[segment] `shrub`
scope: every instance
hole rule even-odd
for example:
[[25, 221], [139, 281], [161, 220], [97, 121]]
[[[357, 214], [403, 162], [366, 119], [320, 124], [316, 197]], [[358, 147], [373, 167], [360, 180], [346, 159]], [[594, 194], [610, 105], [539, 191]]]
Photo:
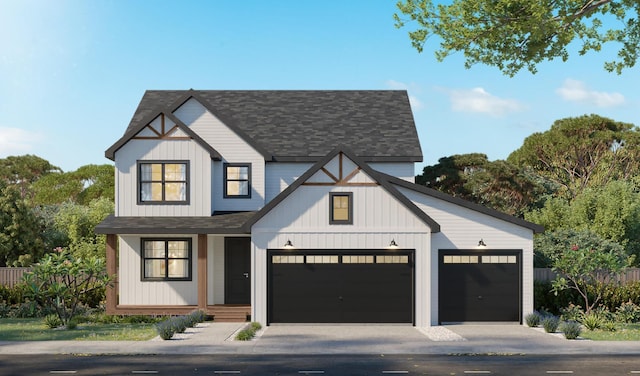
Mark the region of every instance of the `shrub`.
[[184, 333], [186, 330], [187, 326], [186, 321], [184, 316], [178, 316], [171, 318], [170, 321], [172, 324], [175, 333]]
[[74, 317], [69, 320], [66, 325], [66, 329], [70, 330], [74, 330], [77, 328], [78, 324], [78, 320]]
[[540, 324], [541, 318], [540, 314], [536, 311], [535, 311], [531, 313], [527, 315], [526, 315], [525, 319], [526, 323], [529, 327], [536, 327]]
[[251, 340], [255, 336], [256, 332], [262, 328], [261, 324], [257, 322], [251, 322], [248, 326], [239, 332], [236, 336], [236, 340], [245, 341]]
[[172, 338], [175, 333], [174, 327], [172, 322], [170, 321], [172, 320], [166, 320], [156, 324], [156, 329], [158, 333], [159, 336], [164, 340], [168, 340]]
[[202, 310], [196, 310], [190, 313], [190, 314], [194, 319], [198, 321], [195, 322], [203, 322], [206, 320], [207, 316], [206, 312]]
[[18, 318], [30, 318], [41, 317], [48, 312], [41, 310], [38, 304], [33, 301], [27, 300], [20, 304], [15, 305], [11, 307], [11, 311], [9, 313], [9, 317]]
[[582, 327], [578, 322], [572, 321], [567, 321], [563, 322], [560, 329], [563, 333], [566, 339], [574, 339], [578, 338], [581, 333], [582, 329]]
[[602, 326], [603, 322], [603, 320], [599, 314], [594, 312], [588, 314], [586, 314], [581, 321], [584, 326], [589, 330], [594, 330], [598, 329]]
[[565, 321], [573, 321], [580, 322], [584, 316], [584, 312], [580, 305], [575, 305], [572, 303], [570, 303], [569, 306], [560, 309], [561, 319]]
[[630, 301], [623, 303], [616, 309], [615, 316], [616, 321], [626, 323], [635, 323], [640, 321], [640, 306], [637, 305]]
[[546, 332], [549, 333], [554, 333], [556, 332], [559, 325], [559, 321], [558, 317], [554, 316], [547, 316], [542, 319], [541, 324]]
[[617, 330], [615, 323], [611, 321], [607, 321], [603, 323], [602, 328], [604, 330], [609, 332], [613, 332]]
[[259, 331], [262, 327], [262, 325], [258, 322], [251, 322], [250, 327], [255, 331]]
[[46, 316], [45, 315], [44, 322], [45, 324], [48, 328], [53, 329], [62, 326], [62, 322], [56, 314], [50, 314]]

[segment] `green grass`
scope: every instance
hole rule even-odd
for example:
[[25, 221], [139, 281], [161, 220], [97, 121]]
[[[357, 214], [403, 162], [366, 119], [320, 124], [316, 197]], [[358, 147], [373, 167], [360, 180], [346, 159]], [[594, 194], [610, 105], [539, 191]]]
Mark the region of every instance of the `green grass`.
[[72, 330], [56, 329], [50, 329], [44, 324], [44, 320], [40, 318], [36, 319], [0, 319], [0, 341], [46, 341], [67, 340], [90, 341], [142, 341], [154, 338], [157, 334], [154, 324], [146, 323], [140, 324], [118, 323], [114, 324], [90, 323], [80, 323], [77, 328]]
[[640, 341], [640, 323], [636, 323], [634, 324], [615, 324], [616, 331], [606, 331], [599, 329], [591, 331], [592, 330], [583, 330], [580, 336], [582, 338], [598, 341]]

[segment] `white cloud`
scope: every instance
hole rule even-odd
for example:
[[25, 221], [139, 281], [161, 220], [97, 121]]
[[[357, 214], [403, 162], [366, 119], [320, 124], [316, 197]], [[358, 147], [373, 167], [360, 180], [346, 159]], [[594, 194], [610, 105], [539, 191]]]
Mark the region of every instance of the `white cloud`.
[[593, 105], [597, 107], [612, 107], [621, 105], [625, 103], [625, 98], [622, 94], [614, 92], [601, 92], [589, 89], [584, 82], [572, 79], [566, 79], [560, 88], [556, 89], [556, 93], [565, 100], [589, 105]]
[[452, 109], [453, 111], [462, 112], [486, 113], [492, 116], [501, 116], [511, 112], [515, 112], [523, 110], [525, 106], [516, 100], [510, 99], [503, 99], [495, 96], [480, 87], [470, 89], [445, 89], [450, 98]]
[[30, 152], [33, 148], [34, 144], [38, 143], [42, 138], [41, 134], [18, 128], [4, 127], [0, 127], [0, 157], [26, 153]]
[[420, 92], [418, 85], [412, 83], [410, 84], [405, 84], [405, 83], [393, 80], [387, 80], [386, 84], [389, 89], [396, 90], [407, 90], [411, 107], [412, 107], [412, 110], [417, 111], [423, 109], [424, 105], [416, 96], [411, 94], [411, 92]]

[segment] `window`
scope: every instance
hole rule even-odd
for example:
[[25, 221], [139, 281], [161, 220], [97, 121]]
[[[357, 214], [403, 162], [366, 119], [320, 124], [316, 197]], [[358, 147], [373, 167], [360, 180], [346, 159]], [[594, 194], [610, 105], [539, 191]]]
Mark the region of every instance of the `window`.
[[353, 212], [352, 201], [353, 195], [351, 192], [341, 193], [330, 193], [330, 224], [353, 224]]
[[251, 188], [250, 184], [251, 176], [250, 164], [224, 164], [224, 198], [251, 198]]
[[160, 162], [152, 161], [154, 162], [139, 162], [139, 204], [188, 204], [188, 186], [189, 166], [187, 161], [182, 161]]
[[178, 280], [191, 281], [191, 239], [176, 239], [143, 239], [142, 242], [142, 280]]

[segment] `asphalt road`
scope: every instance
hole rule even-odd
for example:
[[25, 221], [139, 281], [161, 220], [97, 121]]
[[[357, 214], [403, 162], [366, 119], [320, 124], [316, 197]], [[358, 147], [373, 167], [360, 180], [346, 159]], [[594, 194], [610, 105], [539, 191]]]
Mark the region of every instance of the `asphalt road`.
[[502, 355], [496, 356], [448, 355], [290, 355], [179, 355], [175, 356], [159, 355], [113, 355], [91, 356], [67, 355], [13, 355], [0, 357], [0, 375], [190, 375], [258, 375], [262, 376], [277, 375], [428, 375], [566, 375], [625, 375], [640, 374], [640, 357], [621, 355]]

